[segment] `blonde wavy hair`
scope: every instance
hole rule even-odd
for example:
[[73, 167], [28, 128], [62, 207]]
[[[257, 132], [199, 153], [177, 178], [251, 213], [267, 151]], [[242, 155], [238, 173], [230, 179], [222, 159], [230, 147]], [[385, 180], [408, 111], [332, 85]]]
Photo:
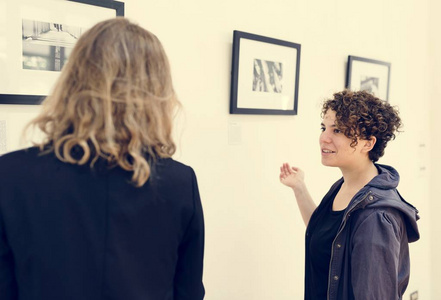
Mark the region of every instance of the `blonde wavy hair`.
[[38, 128], [43, 132], [44, 140], [37, 144], [44, 153], [53, 152], [63, 162], [82, 165], [90, 163], [91, 168], [100, 157], [113, 166], [118, 165], [125, 170], [133, 172], [132, 181], [138, 188], [147, 181], [151, 173], [151, 162], [159, 158], [167, 158], [174, 154], [176, 147], [172, 137], [172, 122], [175, 108], [180, 107], [173, 88], [168, 59], [160, 42], [156, 36], [124, 18], [118, 17], [97, 24], [82, 35], [76, 44], [67, 63], [63, 69], [51, 95], [44, 100], [42, 113], [28, 124], [28, 128]]

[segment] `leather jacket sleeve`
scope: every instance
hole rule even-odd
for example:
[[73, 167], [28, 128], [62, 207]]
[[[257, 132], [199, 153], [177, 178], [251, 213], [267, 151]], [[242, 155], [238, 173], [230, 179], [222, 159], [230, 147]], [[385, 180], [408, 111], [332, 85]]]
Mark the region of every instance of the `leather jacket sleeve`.
[[354, 298], [358, 300], [370, 300], [399, 299], [400, 292], [406, 288], [408, 282], [408, 278], [400, 278], [400, 273], [404, 274], [405, 272], [400, 272], [400, 261], [409, 257], [402, 257], [408, 255], [407, 248], [407, 238], [404, 221], [399, 212], [390, 208], [381, 209], [377, 208], [369, 211], [363, 218], [359, 218], [353, 232], [351, 266], [351, 285]]

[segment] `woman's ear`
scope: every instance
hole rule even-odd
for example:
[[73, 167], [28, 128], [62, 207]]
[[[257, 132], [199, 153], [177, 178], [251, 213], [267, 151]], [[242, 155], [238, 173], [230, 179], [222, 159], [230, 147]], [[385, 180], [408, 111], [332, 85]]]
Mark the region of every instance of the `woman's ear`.
[[364, 141], [363, 151], [367, 153], [372, 150], [376, 142], [376, 137], [374, 136], [370, 137], [369, 139], [365, 140]]

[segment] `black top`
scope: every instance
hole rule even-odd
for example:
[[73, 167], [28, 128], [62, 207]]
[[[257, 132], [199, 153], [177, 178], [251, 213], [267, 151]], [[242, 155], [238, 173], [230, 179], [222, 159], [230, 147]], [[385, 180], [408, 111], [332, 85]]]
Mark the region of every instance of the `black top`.
[[98, 162], [92, 171], [89, 165], [79, 166], [61, 162], [53, 154], [39, 155], [38, 149], [33, 148], [0, 156], [0, 300], [143, 300], [150, 299], [173, 300], [199, 300], [203, 298], [202, 272], [204, 241], [204, 227], [202, 209], [195, 174], [191, 168], [171, 159], [158, 160], [152, 169], [152, 175], [146, 184], [139, 188], [130, 183], [131, 173], [117, 167], [110, 169]]
[[336, 236], [344, 215], [344, 210], [340, 211], [333, 211], [332, 208], [333, 201], [340, 188], [340, 187], [331, 194], [327, 195], [322, 201], [327, 201], [328, 204], [315, 212], [310, 221], [313, 226], [308, 230], [307, 235], [306, 249], [307, 253], [306, 270], [305, 275], [309, 277], [305, 280], [309, 283], [308, 292], [305, 291], [305, 299], [312, 299], [317, 300], [326, 299], [327, 297], [329, 266], [331, 255], [332, 243]]

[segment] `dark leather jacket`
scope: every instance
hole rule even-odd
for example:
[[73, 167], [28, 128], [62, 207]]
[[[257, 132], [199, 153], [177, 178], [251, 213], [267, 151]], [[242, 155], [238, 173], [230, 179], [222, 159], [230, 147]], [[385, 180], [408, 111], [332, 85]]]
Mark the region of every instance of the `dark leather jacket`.
[[[346, 208], [342, 222], [332, 245], [330, 267], [328, 282], [328, 300], [344, 300], [348, 299], [367, 300], [386, 300], [401, 299], [409, 281], [410, 269], [409, 250], [408, 243], [419, 240], [418, 226], [416, 222], [419, 218], [417, 209], [403, 199], [396, 189], [399, 181], [399, 174], [395, 169], [389, 166], [376, 164], [379, 174], [357, 193]], [[309, 230], [313, 227], [321, 208], [325, 203], [321, 203], [312, 216], [307, 228], [306, 239], [308, 245]], [[332, 193], [342, 184], [343, 178], [333, 185], [328, 193]], [[308, 282], [305, 282], [305, 299], [308, 299]]]

